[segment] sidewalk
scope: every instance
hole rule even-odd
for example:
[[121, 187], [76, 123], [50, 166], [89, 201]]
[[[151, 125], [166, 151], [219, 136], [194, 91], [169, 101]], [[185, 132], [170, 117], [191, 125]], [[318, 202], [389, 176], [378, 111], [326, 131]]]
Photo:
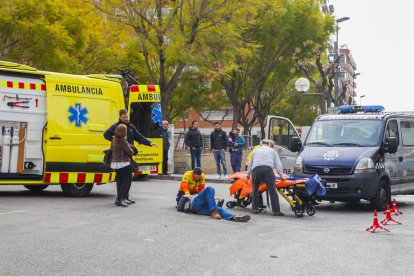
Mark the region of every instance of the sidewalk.
[[[173, 174], [169, 175], [148, 175], [148, 178], [154, 179], [167, 180], [172, 180], [181, 181], [182, 179], [182, 175], [178, 174]], [[231, 182], [230, 180], [224, 179], [217, 179], [217, 174], [205, 174], [206, 180], [206, 184], [211, 183], [223, 183], [230, 184]]]

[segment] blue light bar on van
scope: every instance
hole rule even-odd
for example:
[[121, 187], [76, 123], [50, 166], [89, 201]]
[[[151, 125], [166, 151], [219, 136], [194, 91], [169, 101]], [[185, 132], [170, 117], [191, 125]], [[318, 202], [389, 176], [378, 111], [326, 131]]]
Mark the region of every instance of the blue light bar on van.
[[384, 111], [385, 109], [383, 106], [379, 105], [373, 105], [357, 106], [350, 105], [346, 106], [341, 106], [336, 108], [338, 112], [338, 113], [343, 114], [355, 113], [359, 112], [370, 113], [378, 113]]

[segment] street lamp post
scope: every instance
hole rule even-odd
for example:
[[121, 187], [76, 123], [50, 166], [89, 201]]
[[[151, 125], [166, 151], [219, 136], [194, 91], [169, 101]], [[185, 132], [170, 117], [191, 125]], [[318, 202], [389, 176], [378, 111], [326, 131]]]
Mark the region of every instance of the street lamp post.
[[310, 87], [310, 83], [308, 79], [304, 78], [300, 78], [296, 80], [295, 85], [296, 90], [302, 94], [302, 96], [314, 96], [315, 98], [315, 110], [316, 118], [318, 115], [318, 101], [317, 97], [318, 95], [322, 95], [322, 93], [316, 93], [316, 90], [314, 93], [306, 94], [304, 93], [308, 91]]
[[360, 101], [360, 107], [362, 104], [362, 100], [361, 99], [367, 96], [365, 95], [361, 95], [360, 97], [359, 95]]
[[[334, 62], [339, 56], [339, 44], [338, 46], [339, 40], [339, 23], [346, 21], [350, 19], [349, 17], [343, 17], [336, 20], [336, 41], [334, 44], [334, 52], [335, 57]], [[339, 88], [338, 74], [339, 76], [339, 64], [335, 69], [335, 106], [338, 102]]]

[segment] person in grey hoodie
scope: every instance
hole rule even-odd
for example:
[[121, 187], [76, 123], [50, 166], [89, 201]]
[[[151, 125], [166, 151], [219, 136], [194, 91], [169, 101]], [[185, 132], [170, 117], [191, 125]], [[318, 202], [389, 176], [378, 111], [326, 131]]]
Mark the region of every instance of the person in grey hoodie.
[[190, 148], [191, 158], [191, 164], [193, 170], [196, 167], [201, 167], [201, 159], [202, 145], [203, 145], [201, 133], [198, 129], [198, 121], [193, 121], [191, 127], [187, 132], [185, 139], [185, 144]]

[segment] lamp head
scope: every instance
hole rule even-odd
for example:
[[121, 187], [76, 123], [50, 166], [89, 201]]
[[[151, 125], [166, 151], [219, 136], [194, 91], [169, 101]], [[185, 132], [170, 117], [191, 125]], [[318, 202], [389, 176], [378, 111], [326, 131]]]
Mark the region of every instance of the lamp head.
[[351, 18], [349, 17], [343, 17], [336, 20], [337, 24], [338, 23], [349, 20]]
[[305, 78], [299, 78], [295, 83], [295, 87], [297, 91], [301, 92], [305, 92], [309, 90], [310, 84], [309, 80]]

